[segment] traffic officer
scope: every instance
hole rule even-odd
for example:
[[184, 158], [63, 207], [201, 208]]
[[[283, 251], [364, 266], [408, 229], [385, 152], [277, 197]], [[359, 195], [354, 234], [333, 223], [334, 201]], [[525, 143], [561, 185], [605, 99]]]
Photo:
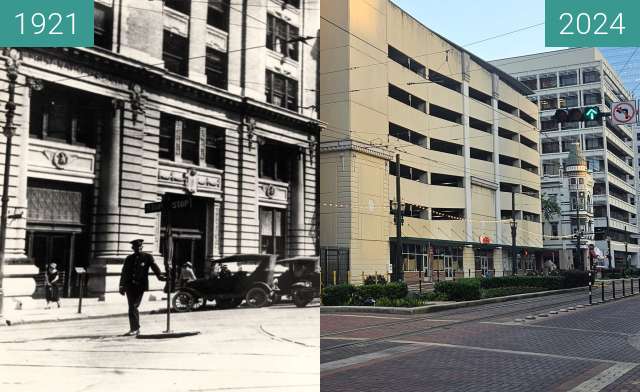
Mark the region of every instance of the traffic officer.
[[126, 257], [121, 274], [119, 291], [121, 295], [126, 295], [128, 303], [128, 312], [130, 327], [130, 331], [124, 336], [138, 336], [140, 327], [138, 308], [141, 302], [144, 292], [149, 289], [149, 285], [148, 276], [150, 267], [160, 281], [166, 281], [166, 278], [150, 254], [142, 252], [143, 244], [143, 239], [136, 239], [130, 242], [134, 253]]

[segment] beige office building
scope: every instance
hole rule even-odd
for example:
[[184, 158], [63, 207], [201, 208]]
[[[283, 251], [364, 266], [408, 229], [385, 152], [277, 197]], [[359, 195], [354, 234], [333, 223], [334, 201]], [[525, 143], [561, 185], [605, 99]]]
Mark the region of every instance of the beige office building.
[[538, 107], [526, 98], [532, 91], [510, 76], [427, 28], [388, 0], [323, 1], [321, 5], [320, 117], [328, 126], [321, 139], [321, 249], [326, 280], [336, 270], [337, 280], [360, 282], [363, 275], [387, 272], [391, 261], [395, 259], [396, 233], [393, 211], [396, 200], [396, 154], [400, 154], [403, 259], [406, 280], [413, 280], [423, 270], [427, 281], [490, 271], [498, 276], [511, 268], [511, 191], [515, 190], [518, 269], [540, 269], [539, 251], [541, 247]]

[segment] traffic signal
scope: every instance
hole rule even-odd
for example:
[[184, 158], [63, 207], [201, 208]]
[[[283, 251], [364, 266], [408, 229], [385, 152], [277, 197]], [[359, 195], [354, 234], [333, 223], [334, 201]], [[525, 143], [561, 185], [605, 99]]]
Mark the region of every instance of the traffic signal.
[[578, 108], [574, 108], [567, 110], [561, 109], [557, 110], [554, 116], [554, 120], [558, 123], [574, 122], [587, 121], [594, 121], [602, 119], [603, 117], [610, 116], [610, 113], [603, 113], [598, 106], [591, 106], [593, 107]]

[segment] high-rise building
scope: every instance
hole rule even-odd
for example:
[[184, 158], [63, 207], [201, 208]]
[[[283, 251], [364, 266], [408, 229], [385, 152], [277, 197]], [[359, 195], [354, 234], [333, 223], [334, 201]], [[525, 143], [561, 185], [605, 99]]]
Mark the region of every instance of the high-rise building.
[[[17, 91], [17, 126], [11, 170], [7, 256], [3, 279], [6, 296], [33, 295], [36, 282], [41, 283], [44, 264], [55, 261], [64, 274], [63, 295], [77, 295], [76, 266], [89, 269], [89, 295], [118, 290], [118, 278], [124, 257], [131, 252], [130, 239], [144, 238], [146, 250], [161, 260], [166, 226], [158, 214], [145, 214], [145, 203], [158, 202], [163, 194], [192, 195], [192, 209], [173, 216], [174, 258], [178, 264], [190, 259], [198, 276], [206, 274], [213, 259], [239, 253], [269, 253], [285, 256], [317, 254], [317, 153], [320, 127], [316, 112], [319, 14], [318, 1], [294, 0], [253, 0], [251, 4], [221, 0], [197, 1], [95, 0], [95, 48], [22, 48]], [[0, 58], [0, 107], [5, 107], [7, 86], [5, 57]]]
[[[613, 102], [630, 99], [630, 95], [614, 70], [596, 47], [564, 50], [503, 59], [492, 63], [515, 77], [536, 92], [529, 98], [539, 106], [541, 128], [542, 188], [544, 192], [556, 182], [566, 164], [572, 143], [580, 143], [594, 180], [593, 196], [594, 236], [596, 246], [606, 255], [610, 255], [612, 263], [619, 266], [626, 260], [637, 266], [639, 247], [632, 235], [638, 233], [636, 197], [637, 165], [636, 159], [636, 139], [632, 129], [627, 126], [613, 124], [610, 117], [595, 121], [558, 123], [554, 118], [556, 109], [579, 108], [598, 106], [603, 112], [610, 112]], [[578, 229], [573, 224], [572, 231]]]
[[[386, 273], [395, 260], [398, 241], [402, 242], [401, 259], [405, 280], [416, 281], [423, 272], [427, 280], [432, 280], [490, 273], [500, 275], [511, 268], [511, 245], [512, 191], [515, 192], [516, 254], [517, 269], [532, 270], [542, 266], [537, 251], [542, 249], [537, 107], [526, 98], [532, 91], [512, 77], [428, 28], [388, 0], [371, 1], [326, 1], [321, 3], [321, 119], [328, 125], [321, 142], [321, 253], [327, 278], [330, 282], [334, 270], [338, 281], [350, 280], [359, 284], [363, 276]], [[401, 236], [397, 235], [394, 212], [401, 207]], [[398, 171], [401, 197], [395, 197]]]

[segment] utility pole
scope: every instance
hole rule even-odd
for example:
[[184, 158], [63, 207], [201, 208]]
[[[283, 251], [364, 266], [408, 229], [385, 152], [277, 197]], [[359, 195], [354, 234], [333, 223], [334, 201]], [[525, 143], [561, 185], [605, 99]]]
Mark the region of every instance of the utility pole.
[[403, 248], [402, 243], [402, 210], [400, 182], [401, 177], [400, 162], [400, 154], [396, 154], [396, 209], [395, 213], [396, 233], [396, 255], [394, 268], [394, 281], [403, 281], [403, 271], [402, 252]]
[[512, 217], [511, 225], [512, 245], [512, 275], [516, 275], [517, 271], [517, 256], [516, 245], [517, 223], [515, 217], [515, 191], [512, 187], [512, 209], [511, 213]]
[[3, 132], [6, 138], [5, 144], [6, 144], [4, 168], [3, 186], [3, 190], [1, 202], [0, 227], [0, 320], [3, 316], [3, 309], [4, 295], [3, 286], [5, 257], [7, 230], [7, 220], [9, 197], [9, 186], [12, 146], [12, 138], [15, 133], [14, 119], [16, 107], [15, 98], [15, 89], [17, 81], [20, 64], [20, 53], [15, 49], [6, 48], [4, 53], [7, 57], [6, 61], [7, 69], [7, 76], [9, 80], [8, 92], [9, 94], [8, 100], [5, 106], [6, 111], [5, 113], [6, 121], [3, 128]]
[[629, 234], [627, 230], [627, 226], [626, 225], [624, 226], [625, 230], [625, 257], [623, 265], [623, 271], [627, 268], [628, 264], [628, 236]]

